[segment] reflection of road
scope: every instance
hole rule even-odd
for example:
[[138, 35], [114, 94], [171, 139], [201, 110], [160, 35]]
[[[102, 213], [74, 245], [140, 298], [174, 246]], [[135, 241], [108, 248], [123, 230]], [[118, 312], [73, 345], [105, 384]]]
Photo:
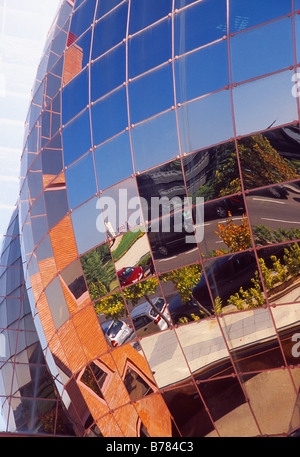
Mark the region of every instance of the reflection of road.
[[252, 195], [247, 197], [246, 201], [252, 226], [261, 224], [277, 231], [279, 227], [287, 229], [296, 228], [300, 228], [300, 219], [299, 215], [300, 203], [300, 195], [290, 192], [287, 199], [271, 198], [264, 196], [258, 196]]
[[122, 269], [123, 267], [127, 267], [129, 266], [134, 267], [141, 259], [141, 258], [149, 252], [149, 244], [146, 236], [144, 235], [138, 239], [130, 248], [119, 260], [115, 262], [116, 268], [118, 270]]

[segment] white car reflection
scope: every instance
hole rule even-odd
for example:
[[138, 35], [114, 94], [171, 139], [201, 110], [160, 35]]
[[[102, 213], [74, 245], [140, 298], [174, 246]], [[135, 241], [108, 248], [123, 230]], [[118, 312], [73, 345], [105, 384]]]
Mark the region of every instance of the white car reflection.
[[[168, 326], [167, 322], [160, 316], [148, 302], [146, 302], [136, 306], [130, 313], [137, 335], [141, 337], [150, 334], [155, 333], [161, 330], [165, 330]], [[153, 298], [153, 303], [166, 318], [170, 322], [170, 317], [167, 308], [167, 306], [163, 298], [159, 297]]]
[[133, 328], [125, 322], [121, 320], [110, 320], [101, 324], [101, 327], [104, 333], [107, 340], [113, 347], [117, 347], [134, 338], [135, 336]]

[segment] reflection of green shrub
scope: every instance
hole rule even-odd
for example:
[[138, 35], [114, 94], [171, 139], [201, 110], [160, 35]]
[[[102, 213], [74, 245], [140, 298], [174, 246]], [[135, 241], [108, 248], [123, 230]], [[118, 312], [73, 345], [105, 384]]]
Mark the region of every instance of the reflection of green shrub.
[[139, 266], [143, 268], [144, 271], [147, 265], [148, 265], [151, 258], [151, 254], [149, 253], [147, 254], [140, 260], [136, 266]]
[[300, 239], [300, 229], [296, 228], [286, 229], [282, 228], [278, 228], [278, 230], [272, 230], [266, 226], [259, 224], [261, 225], [253, 226], [252, 229], [256, 245], [265, 245], [275, 243], [279, 243], [285, 241], [290, 241], [296, 239]]
[[140, 237], [144, 235], [144, 232], [140, 230], [136, 231], [131, 231], [124, 234], [120, 243], [117, 247], [112, 253], [112, 256], [114, 260], [115, 261], [119, 260], [132, 246]]

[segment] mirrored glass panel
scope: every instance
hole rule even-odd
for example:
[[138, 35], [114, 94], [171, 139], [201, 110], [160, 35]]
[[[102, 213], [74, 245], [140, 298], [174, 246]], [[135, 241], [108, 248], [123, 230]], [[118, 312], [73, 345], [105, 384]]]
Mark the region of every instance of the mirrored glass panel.
[[93, 21], [95, 12], [96, 0], [86, 0], [81, 7], [76, 10], [72, 16], [71, 25], [70, 30], [72, 34], [78, 37], [89, 28]]
[[128, 2], [124, 2], [116, 8], [107, 15], [99, 20], [95, 25], [94, 29], [94, 33], [92, 47], [92, 60], [96, 59], [96, 58], [123, 41], [126, 36], [127, 17], [128, 11]]
[[230, 33], [234, 33], [272, 20], [286, 15], [292, 12], [292, 0], [279, 0], [275, 2], [271, 0], [267, 0], [262, 3], [258, 0], [254, 0], [250, 2], [246, 0], [230, 0], [230, 9], [229, 7], [230, 15], [229, 19], [230, 21]]
[[175, 389], [165, 390], [163, 394], [163, 398], [167, 405], [174, 419], [176, 429], [174, 430], [175, 436], [182, 436], [187, 437], [191, 436], [204, 437], [215, 437], [219, 436], [215, 429], [212, 421], [203, 402], [200, 398], [199, 393], [191, 381], [187, 381], [181, 386], [176, 387]]
[[[203, 273], [201, 265], [197, 263], [185, 267], [170, 271], [160, 275], [161, 284], [166, 301], [168, 305], [168, 310], [174, 325], [181, 325], [190, 322], [198, 321], [203, 318], [212, 316], [212, 303], [206, 308], [201, 305], [200, 304], [193, 295], [193, 291], [202, 278]], [[206, 287], [205, 293], [208, 298], [209, 295], [207, 287]], [[189, 329], [187, 328], [185, 333], [190, 334]], [[193, 327], [189, 327], [191, 331]]]
[[188, 195], [192, 200], [193, 205], [197, 204], [235, 193], [242, 191], [235, 144], [233, 141], [216, 147], [196, 152], [183, 158], [183, 164]]
[[[288, 126], [281, 129], [275, 129], [268, 132], [264, 132], [238, 140], [238, 149], [243, 181], [245, 189], [251, 189], [284, 182], [295, 180], [300, 177], [299, 151], [298, 146], [300, 138], [299, 130], [298, 126]], [[287, 195], [287, 191], [282, 186], [278, 185], [269, 189], [269, 194], [279, 197], [283, 198]], [[294, 187], [295, 192], [297, 187]], [[268, 192], [267, 190], [262, 192]]]
[[258, 189], [249, 193], [246, 198], [247, 206], [250, 218], [252, 231], [256, 246], [264, 246], [270, 244], [274, 244], [293, 240], [300, 239], [300, 227], [299, 208], [298, 206], [300, 201], [299, 194], [300, 189], [298, 181], [290, 183]]
[[94, 104], [91, 108], [92, 129], [93, 135], [93, 141], [94, 145], [98, 145], [108, 139], [124, 130], [128, 125], [127, 107], [126, 90], [122, 87]]
[[174, 96], [173, 83], [172, 66], [168, 63], [158, 69], [136, 79], [130, 83], [128, 87], [129, 93], [130, 119], [133, 124], [137, 123], [154, 115], [171, 108], [174, 104]]
[[95, 197], [71, 212], [71, 217], [77, 246], [79, 254], [81, 254], [93, 248], [105, 240], [106, 240], [106, 234], [103, 219], [101, 212], [99, 198]]
[[129, 231], [109, 241], [112, 256], [115, 266], [120, 284], [123, 287], [133, 284], [153, 274], [153, 264], [148, 239], [144, 230], [138, 230], [134, 231]]
[[131, 131], [134, 157], [136, 171], [142, 171], [169, 160], [176, 157], [179, 153], [179, 147], [175, 111], [171, 110], [144, 123], [134, 126]]
[[69, 313], [68, 309], [63, 292], [59, 278], [55, 278], [51, 283], [45, 290], [45, 292], [48, 302], [49, 306], [56, 329], [58, 329], [69, 317]]
[[85, 153], [88, 152], [91, 147], [91, 134], [90, 125], [89, 110], [85, 110], [85, 111], [68, 124], [62, 131], [63, 145], [64, 161], [64, 165], [67, 166], [71, 164]]
[[124, 0], [103, 0], [99, 3], [98, 4], [96, 12], [96, 19], [98, 19], [103, 16], [108, 12], [113, 9]]
[[[207, 261], [204, 265], [207, 279], [214, 301], [216, 313], [233, 312], [251, 308], [258, 308], [266, 305], [265, 297], [258, 270], [256, 259], [254, 253], [250, 251], [243, 252], [224, 256], [217, 259]], [[202, 292], [206, 285], [201, 277], [200, 282], [194, 290], [193, 294], [201, 304], [207, 300]]]
[[94, 301], [112, 292], [119, 287], [118, 281], [113, 262], [111, 256], [109, 246], [105, 243], [90, 251], [81, 257], [80, 260], [91, 298]]
[[298, 243], [292, 243], [288, 244], [281, 244], [268, 247], [264, 247], [258, 250], [259, 263], [266, 292], [269, 304], [295, 303], [300, 301], [299, 268], [299, 252], [300, 248]]
[[181, 11], [175, 16], [174, 24], [175, 28], [174, 44], [175, 48], [175, 55], [179, 55], [219, 39], [226, 35], [227, 28], [226, 11], [226, 0], [204, 0]]
[[[237, 378], [233, 377], [224, 377], [223, 379], [209, 380], [211, 381], [200, 383], [198, 386], [202, 398], [211, 414], [211, 418], [213, 421], [220, 437], [228, 437], [232, 436], [239, 437], [254, 437], [260, 434], [256, 422], [241, 386]], [[242, 425], [240, 419], [241, 415], [243, 418]]]
[[123, 293], [126, 300], [128, 309], [133, 326], [136, 334], [139, 338], [143, 338], [161, 331], [171, 328], [172, 323], [164, 297], [157, 278], [153, 277], [154, 278], [149, 278], [137, 283], [133, 283], [123, 289]]
[[132, 155], [129, 134], [128, 132], [124, 132], [95, 149], [94, 154], [97, 177], [99, 190], [103, 190], [129, 177], [133, 174], [133, 170]]
[[142, 222], [142, 217], [136, 182], [135, 178], [130, 178], [108, 189], [100, 194], [100, 202], [103, 214], [104, 221], [108, 237], [113, 237], [121, 233], [141, 226]]
[[121, 85], [125, 82], [126, 78], [125, 70], [126, 72], [125, 51], [126, 51], [125, 44], [122, 43], [110, 52], [101, 57], [92, 63], [91, 68], [91, 101], [95, 101]]
[[[140, 33], [131, 37], [128, 43], [128, 75], [130, 79], [149, 70], [167, 61], [172, 58], [171, 35], [171, 19], [169, 18]], [[156, 52], [152, 52], [154, 48]]]
[[[268, 308], [261, 308], [242, 312], [237, 314], [226, 314], [221, 317], [219, 321], [237, 371], [240, 373], [245, 373], [252, 372], [280, 367], [284, 365], [284, 361], [271, 314]], [[264, 356], [267, 352], [268, 357]]]
[[150, 3], [146, 0], [132, 0], [130, 11], [129, 32], [131, 35], [166, 16], [172, 11], [172, 0], [165, 0], [163, 3], [159, 0], [154, 0]]
[[62, 124], [64, 125], [68, 122], [86, 107], [89, 103], [89, 68], [80, 73], [68, 84], [63, 88], [62, 95]]
[[47, 188], [44, 194], [47, 214], [48, 223], [50, 229], [62, 219], [67, 213], [69, 209], [67, 198], [67, 194], [65, 186], [61, 186], [57, 188]]
[[197, 231], [197, 239], [202, 257], [213, 257], [225, 254], [232, 253], [248, 249], [252, 247], [252, 243], [248, 219], [246, 215], [246, 208], [242, 195], [233, 195], [229, 197], [212, 201], [194, 208], [193, 213], [195, 224]]
[[99, 296], [92, 292], [91, 297], [97, 297], [93, 305], [106, 341], [110, 347], [118, 347], [136, 338], [130, 318], [128, 316], [128, 312], [122, 294], [118, 292], [102, 297], [99, 301]]
[[70, 209], [72, 209], [76, 207], [96, 194], [97, 190], [95, 177], [93, 157], [92, 153], [90, 152], [72, 165], [66, 169], [65, 173], [68, 198]]
[[87, 298], [88, 300], [88, 295], [87, 288], [84, 277], [81, 265], [79, 260], [72, 263], [60, 273], [60, 279], [62, 284], [67, 287], [71, 295], [76, 301], [79, 306], [84, 303]]
[[185, 102], [225, 87], [229, 84], [228, 55], [227, 41], [221, 41], [186, 55], [175, 60], [175, 75], [177, 102]]
[[[237, 135], [242, 135], [293, 122], [298, 119], [297, 104], [296, 99], [292, 93], [294, 70], [288, 70], [277, 74], [247, 83], [241, 85], [233, 88], [233, 97]], [[256, 109], [261, 106], [261, 109]]]
[[236, 35], [230, 39], [231, 63], [232, 78], [233, 82], [238, 82], [250, 79], [280, 70], [286, 68], [294, 64], [293, 43], [293, 29], [292, 18], [285, 18], [250, 30]]
[[[282, 349], [288, 365], [293, 366], [298, 365], [299, 361], [300, 352], [299, 347], [300, 331], [299, 320], [299, 303], [281, 306], [272, 306], [271, 311], [278, 333], [282, 347]], [[295, 383], [298, 388], [299, 382], [295, 376]]]
[[86, 66], [89, 61], [90, 55], [91, 37], [92, 33], [90, 29], [85, 33], [78, 39], [73, 35], [69, 34], [67, 46], [65, 54], [64, 66], [63, 75], [63, 84], [66, 84], [70, 81]]
[[183, 153], [187, 153], [224, 141], [228, 140], [234, 136], [230, 94], [229, 90], [224, 90], [183, 105], [178, 110], [178, 117], [182, 151]]
[[[267, 435], [269, 434], [280, 435], [288, 432], [290, 422], [296, 399], [296, 395], [289, 371], [285, 369], [278, 369], [276, 370], [264, 371], [254, 374], [243, 375], [243, 385], [248, 398], [258, 426], [260, 430], [260, 435]], [[277, 415], [274, 415], [273, 405], [276, 404]]]

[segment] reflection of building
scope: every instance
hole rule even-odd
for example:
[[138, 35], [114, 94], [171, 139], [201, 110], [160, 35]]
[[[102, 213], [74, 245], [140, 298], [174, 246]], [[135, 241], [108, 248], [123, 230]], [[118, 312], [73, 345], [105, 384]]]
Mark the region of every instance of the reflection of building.
[[[299, 62], [299, 50], [285, 39], [300, 31], [297, 16], [289, 2], [279, 2], [276, 12], [254, 1], [250, 13], [245, 2], [207, 0], [190, 2], [168, 1], [94, 2], [63, 0], [38, 70], [27, 122], [21, 166], [21, 179], [18, 220], [21, 240], [14, 224], [9, 227], [1, 258], [0, 293], [0, 333], [9, 335], [9, 359], [0, 361], [0, 425], [7, 432], [62, 434], [106, 437], [133, 436], [283, 436], [299, 429], [299, 316], [300, 200], [298, 147], [299, 139], [298, 99], [292, 98], [290, 83]], [[139, 234], [126, 224], [130, 216], [141, 213], [129, 197], [184, 197], [191, 194], [205, 197], [204, 242], [186, 247], [185, 237], [176, 238], [176, 248], [171, 251], [158, 245], [141, 221]], [[134, 328], [132, 341], [112, 347], [100, 324], [114, 315], [131, 325], [131, 308], [146, 300], [151, 307], [155, 329], [141, 337]], [[180, 295], [177, 324], [160, 331], [160, 314], [154, 314], [153, 297], [160, 297], [163, 308]], [[115, 224], [106, 221], [98, 199], [115, 198], [117, 214], [132, 202], [127, 214]], [[122, 288], [117, 274], [118, 268], [139, 265], [144, 274]], [[251, 67], [240, 64], [240, 58], [255, 52], [256, 31], [269, 59], [257, 58]], [[228, 211], [205, 216], [225, 202], [230, 201], [231, 222], [225, 219]], [[280, 52], [270, 49], [270, 27], [284, 49]], [[247, 218], [234, 213], [234, 202], [242, 206]], [[128, 201], [116, 198], [121, 188], [127, 191]], [[233, 259], [238, 261], [222, 273], [222, 266]], [[49, 428], [48, 419], [56, 416], [56, 428]], [[226, 233], [221, 240], [215, 232], [223, 226]], [[241, 263], [245, 251], [254, 261]], [[202, 313], [206, 298], [211, 314]], [[110, 173], [117, 178], [104, 179]]]

